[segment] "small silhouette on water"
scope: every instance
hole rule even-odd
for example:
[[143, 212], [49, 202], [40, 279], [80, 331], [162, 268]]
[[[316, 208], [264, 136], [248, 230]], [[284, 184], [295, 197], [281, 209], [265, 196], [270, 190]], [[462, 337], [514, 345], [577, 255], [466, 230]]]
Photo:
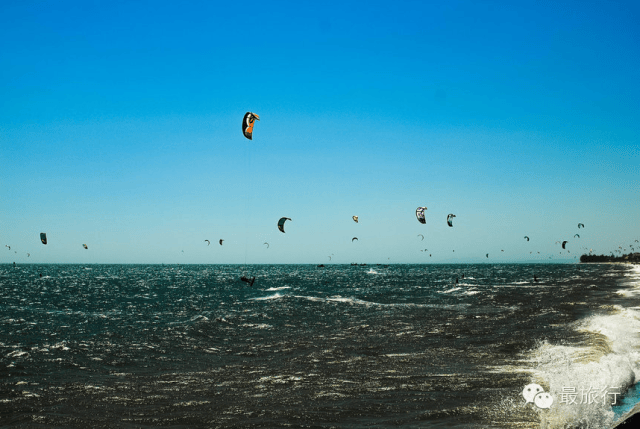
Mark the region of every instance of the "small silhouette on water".
[[249, 286], [253, 286], [253, 285], [255, 281], [255, 277], [250, 278], [250, 279], [243, 275], [240, 279], [240, 280], [244, 282], [249, 283]]
[[538, 280], [537, 276], [535, 274], [534, 276], [534, 282], [537, 282]]

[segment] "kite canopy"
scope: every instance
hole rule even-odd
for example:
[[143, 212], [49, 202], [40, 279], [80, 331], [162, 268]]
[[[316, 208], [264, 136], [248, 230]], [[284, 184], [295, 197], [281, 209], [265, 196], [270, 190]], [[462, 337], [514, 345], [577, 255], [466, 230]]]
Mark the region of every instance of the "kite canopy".
[[82, 245], [84, 249], [88, 249], [88, 246], [85, 244]]
[[449, 227], [451, 227], [453, 226], [452, 222], [454, 217], [457, 217], [453, 214], [448, 214], [447, 219], [447, 223]]
[[574, 237], [574, 238], [578, 237], [576, 238], [580, 238], [579, 234], [575, 234]]
[[204, 241], [208, 243], [209, 246], [210, 244], [210, 240], [206, 239]]
[[258, 115], [251, 112], [247, 112], [244, 116], [242, 124], [242, 131], [244, 135], [247, 139], [252, 140], [252, 136], [253, 128], [255, 120], [260, 120]]
[[352, 239], [352, 243], [354, 241], [356, 241], [359, 239], [357, 237], [353, 237]]
[[578, 228], [581, 229], [579, 228], [584, 228], [584, 224], [582, 223], [578, 223]]
[[562, 244], [562, 248], [565, 249], [567, 248], [565, 247], [568, 241], [563, 241]]
[[224, 239], [220, 239], [219, 242], [220, 246], [221, 244], [222, 246]]
[[358, 216], [352, 216], [352, 218], [357, 224], [358, 222]]
[[47, 240], [46, 233], [40, 233], [40, 237], [42, 244], [46, 245], [47, 244]]
[[269, 248], [270, 247], [268, 242], [264, 242], [263, 244], [268, 246], [266, 247]]
[[418, 207], [416, 210], [416, 216], [419, 222], [426, 225], [425, 214], [424, 212], [427, 210], [427, 207]]
[[530, 240], [528, 236], [524, 236], [524, 240], [525, 238], [527, 241], [531, 241]]
[[424, 236], [425, 235], [421, 234], [416, 235], [422, 237], [421, 240], [422, 242], [424, 240]]
[[285, 233], [284, 228], [285, 221], [289, 220], [290, 222], [292, 219], [285, 217], [281, 217], [283, 218], [280, 218], [277, 225], [279, 230], [283, 233]]

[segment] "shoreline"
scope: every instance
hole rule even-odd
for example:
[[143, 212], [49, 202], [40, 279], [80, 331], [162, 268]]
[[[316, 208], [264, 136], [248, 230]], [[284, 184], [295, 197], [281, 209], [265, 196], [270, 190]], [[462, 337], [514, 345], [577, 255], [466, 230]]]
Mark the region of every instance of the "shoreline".
[[623, 415], [611, 428], [626, 427], [624, 428], [631, 427], [638, 427], [640, 424], [640, 403], [638, 403], [630, 410]]
[[609, 255], [601, 255], [585, 254], [581, 255], [579, 259], [580, 263], [621, 263], [636, 264], [640, 263], [640, 253], [635, 253], [623, 254], [619, 256]]

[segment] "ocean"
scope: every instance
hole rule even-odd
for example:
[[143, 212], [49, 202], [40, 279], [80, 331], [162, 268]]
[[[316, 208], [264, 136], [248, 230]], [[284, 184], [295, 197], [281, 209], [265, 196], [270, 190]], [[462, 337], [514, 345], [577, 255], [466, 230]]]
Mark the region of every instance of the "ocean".
[[[609, 428], [624, 411], [640, 401], [635, 383], [640, 373], [640, 266], [613, 264], [325, 265], [37, 265], [0, 265], [0, 423], [4, 427], [52, 428], [162, 427], [183, 428], [445, 428]], [[242, 275], [257, 277], [253, 286], [239, 280]]]

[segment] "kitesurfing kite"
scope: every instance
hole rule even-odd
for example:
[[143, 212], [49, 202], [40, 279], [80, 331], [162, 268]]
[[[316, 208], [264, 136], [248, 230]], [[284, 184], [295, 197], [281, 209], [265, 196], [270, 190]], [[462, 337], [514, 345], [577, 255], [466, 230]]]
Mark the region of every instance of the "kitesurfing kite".
[[575, 237], [580, 238], [579, 234], [575, 234], [574, 237], [575, 239]]
[[285, 221], [289, 220], [290, 222], [292, 219], [285, 217], [281, 217], [283, 218], [280, 218], [277, 225], [279, 230], [283, 233], [285, 233], [284, 228]]
[[264, 242], [263, 244], [268, 246], [266, 247], [269, 248], [270, 247], [268, 242]]
[[584, 224], [582, 223], [578, 223], [578, 227], [580, 230], [581, 227], [584, 228]]
[[531, 241], [530, 240], [528, 236], [524, 236], [524, 237], [527, 241]]
[[219, 242], [220, 246], [221, 244], [222, 246], [224, 239], [220, 239]]
[[562, 244], [562, 248], [565, 249], [567, 248], [565, 247], [568, 241], [563, 241]]
[[85, 244], [82, 245], [84, 249], [88, 249], [88, 246]]
[[358, 222], [358, 216], [354, 216], [356, 215], [352, 216], [352, 218], [357, 224]]
[[46, 245], [47, 244], [47, 240], [46, 233], [40, 233], [40, 237], [42, 244]]
[[416, 210], [416, 216], [419, 222], [426, 225], [425, 214], [424, 212], [427, 210], [427, 207], [418, 207]]
[[424, 236], [425, 235], [421, 234], [416, 235], [422, 237], [421, 240], [422, 242], [424, 240]]
[[204, 241], [208, 243], [209, 246], [210, 244], [210, 240], [205, 239]]
[[242, 124], [242, 131], [244, 135], [247, 139], [252, 140], [252, 134], [255, 120], [260, 120], [258, 115], [251, 112], [247, 112], [244, 116]]
[[352, 243], [354, 241], [356, 241], [359, 239], [357, 237], [353, 237], [352, 239]]
[[447, 219], [447, 223], [449, 227], [451, 227], [453, 226], [452, 222], [454, 217], [457, 217], [453, 214], [448, 214]]

